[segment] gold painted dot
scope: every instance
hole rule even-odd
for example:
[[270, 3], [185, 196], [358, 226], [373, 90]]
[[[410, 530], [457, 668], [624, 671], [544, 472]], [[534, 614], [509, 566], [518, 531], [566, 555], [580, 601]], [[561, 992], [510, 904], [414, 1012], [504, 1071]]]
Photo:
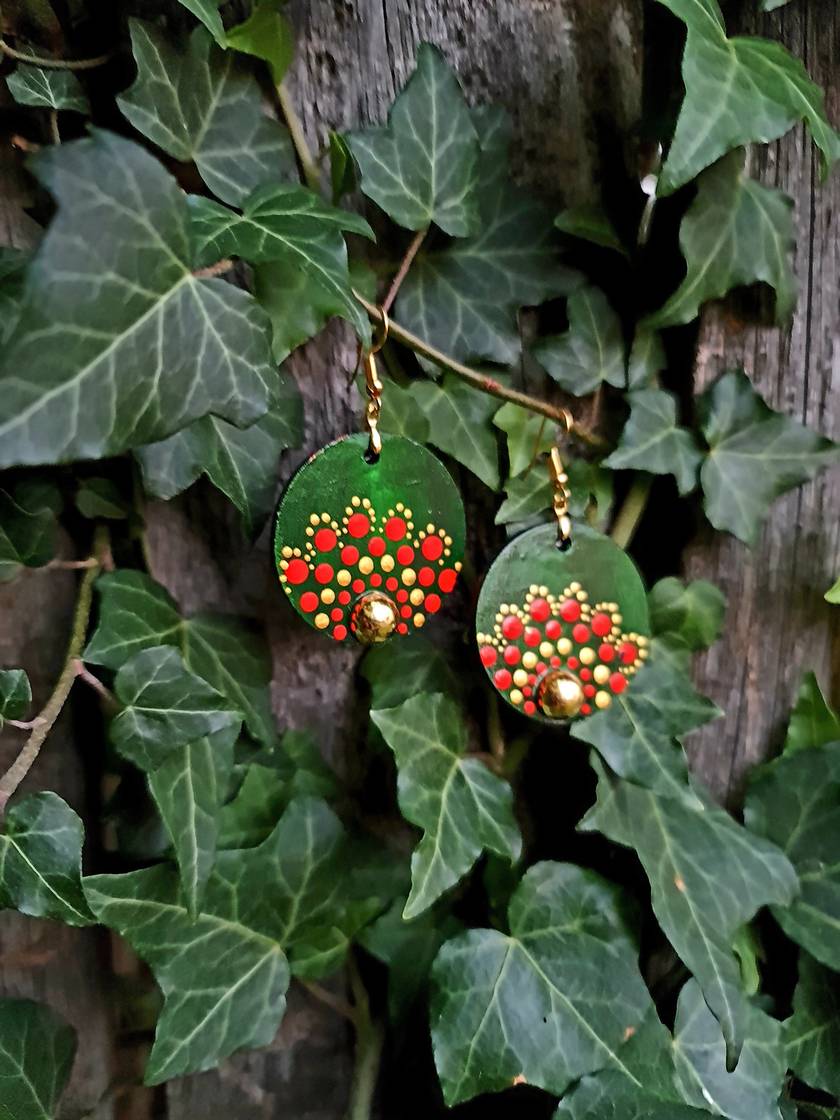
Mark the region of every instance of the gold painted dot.
[[605, 684], [609, 680], [610, 674], [609, 668], [605, 665], [602, 664], [597, 666], [593, 671], [593, 678], [597, 684]]
[[429, 523], [426, 527], [426, 532], [430, 534], [434, 533], [435, 529], [433, 524]]
[[314, 532], [314, 530], [311, 526], [307, 526], [305, 530], [305, 534], [309, 537], [313, 536]]
[[408, 520], [409, 519], [413, 516], [412, 511], [412, 510], [407, 508], [404, 510], [405, 516]]
[[451, 556], [451, 550], [447, 548], [447, 549], [444, 550], [444, 556], [448, 558], [449, 557]]
[[554, 652], [554, 647], [551, 642], [544, 641], [539, 645], [539, 652], [543, 658], [550, 657]]
[[335, 592], [330, 588], [324, 588], [321, 593], [320, 597], [322, 602], [328, 605], [333, 603], [335, 600]]
[[439, 536], [442, 538], [445, 537], [445, 530], [441, 528], [437, 531]]
[[621, 613], [613, 613], [612, 616], [612, 622], [616, 625], [620, 625], [623, 619]]
[[538, 660], [537, 655], [532, 651], [527, 651], [522, 658], [522, 663], [525, 668], [530, 670], [535, 668]]
[[529, 589], [529, 593], [532, 595], [536, 595], [538, 591], [538, 585], [532, 584], [534, 585], [530, 585]]
[[401, 574], [401, 581], [408, 587], [413, 586], [417, 578], [415, 570], [411, 568], [405, 568]]
[[325, 613], [318, 613], [314, 619], [314, 624], [317, 629], [326, 629], [329, 624], [329, 616]]
[[319, 524], [320, 520], [319, 516], [314, 513], [310, 515], [310, 522], [313, 526]]
[[352, 577], [350, 572], [344, 568], [338, 571], [336, 577], [337, 581], [340, 586], [347, 586], [351, 583]]
[[588, 597], [587, 593], [584, 591], [578, 591], [575, 596], [577, 600], [581, 602], [585, 602]]
[[572, 652], [573, 645], [570, 639], [566, 638], [562, 638], [557, 643], [557, 650], [559, 654], [566, 656]]
[[370, 508], [370, 501], [367, 497], [362, 500], [362, 506], [365, 508]]
[[321, 522], [325, 524], [329, 524], [331, 517], [329, 513], [325, 512], [321, 514]]
[[510, 606], [506, 603], [504, 603], [499, 605], [499, 613], [504, 616], [510, 614]]
[[288, 558], [292, 556], [293, 552], [292, 548], [287, 545], [283, 547], [281, 553], [283, 557]]
[[398, 502], [395, 507], [397, 512], [402, 512], [404, 509], [404, 503], [400, 502]]
[[351, 499], [352, 506], [358, 507], [360, 504], [360, 498], [357, 496], [353, 496]]
[[425, 597], [424, 591], [420, 588], [416, 588], [409, 594], [409, 600], [411, 604], [417, 606], [421, 604]]
[[447, 548], [451, 546], [453, 542], [451, 537], [447, 535], [444, 539], [444, 543]]
[[298, 558], [302, 556], [302, 553], [300, 548], [295, 547], [293, 550], [293, 556], [298, 557]]
[[462, 569], [462, 561], [458, 561], [454, 563], [454, 568], [456, 572], [460, 572]]
[[384, 572], [391, 572], [395, 566], [395, 562], [393, 557], [385, 553], [380, 560], [380, 566]]
[[643, 648], [639, 650], [638, 656], [641, 660], [645, 660], [649, 657], [649, 652], [647, 649]]
[[413, 624], [415, 628], [420, 628], [424, 625], [425, 621], [425, 615], [419, 612], [413, 616]]
[[580, 662], [584, 665], [590, 665], [595, 659], [595, 652], [592, 648], [585, 647], [580, 652], [579, 656]]
[[594, 698], [596, 707], [600, 709], [605, 709], [611, 705], [611, 697], [609, 693], [605, 691], [598, 691]]
[[541, 585], [538, 590], [541, 596], [546, 596], [548, 593], [548, 587], [544, 585]]
[[573, 581], [569, 586], [569, 590], [571, 593], [575, 593], [581, 590], [581, 585], [578, 581]]
[[366, 575], [371, 573], [374, 566], [372, 558], [368, 556], [363, 556], [358, 563], [359, 570], [362, 574]]
[[518, 669], [513, 674], [513, 683], [520, 688], [528, 684], [528, 673], [522, 669]]
[[509, 695], [510, 702], [515, 705], [521, 704], [523, 700], [523, 693], [518, 689], [514, 688]]

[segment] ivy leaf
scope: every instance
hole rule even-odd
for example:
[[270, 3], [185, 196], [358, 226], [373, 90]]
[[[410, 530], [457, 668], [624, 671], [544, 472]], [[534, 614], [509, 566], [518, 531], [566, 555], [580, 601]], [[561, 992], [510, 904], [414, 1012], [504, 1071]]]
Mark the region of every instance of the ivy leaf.
[[466, 757], [467, 733], [457, 705], [445, 695], [422, 693], [393, 708], [372, 711], [370, 716], [394, 753], [398, 769], [398, 799], [402, 815], [425, 832], [411, 859], [412, 887], [403, 913], [406, 921], [429, 908], [438, 897], [464, 877], [484, 850], [493, 851], [514, 861], [519, 857], [522, 842], [513, 813], [511, 787], [489, 771], [479, 760]]
[[624, 1070], [621, 1043], [632, 1034], [650, 1007], [650, 998], [637, 968], [637, 951], [618, 889], [594, 873], [568, 864], [540, 863], [529, 869], [512, 897], [509, 909], [510, 935], [491, 929], [472, 930], [444, 944], [435, 962], [430, 1016], [435, 1062], [448, 1107], [477, 1095], [507, 1089], [521, 1077], [528, 1083], [560, 1095], [575, 1078], [606, 1066]]
[[[392, 378], [388, 384], [388, 400], [380, 420], [380, 429], [391, 434], [400, 435], [419, 443], [431, 443], [429, 419], [422, 410], [415, 387], [423, 382], [410, 382], [404, 386]], [[357, 382], [361, 395], [365, 394], [364, 380], [360, 377]]]
[[659, 581], [649, 592], [649, 605], [652, 633], [670, 638], [676, 638], [692, 650], [706, 649], [714, 643], [721, 634], [726, 607], [726, 597], [716, 585], [704, 580], [696, 580], [686, 585], [672, 576]]
[[207, 882], [215, 860], [220, 818], [220, 805], [225, 796], [233, 764], [233, 748], [238, 732], [238, 724], [233, 723], [213, 734], [177, 747], [171, 751], [161, 765], [148, 774], [150, 790], [172, 843], [179, 869], [183, 893], [188, 911], [194, 916], [199, 912]]
[[288, 20], [280, 10], [282, 0], [256, 0], [249, 18], [227, 31], [226, 39], [228, 46], [266, 61], [270, 66], [274, 83], [280, 83], [294, 56], [294, 32]]
[[76, 1052], [76, 1035], [72, 1028], [49, 1008], [29, 1000], [0, 999], [0, 1084], [3, 1090], [0, 1105], [0, 1120], [53, 1120], [63, 1091], [71, 1073]]
[[85, 114], [90, 113], [90, 106], [83, 88], [77, 76], [68, 70], [48, 70], [32, 66], [19, 65], [16, 71], [6, 79], [10, 93], [18, 104], [55, 110], [70, 110]]
[[253, 762], [247, 769], [243, 780], [235, 796], [220, 810], [219, 821], [218, 846], [219, 850], [254, 847], [262, 842], [271, 832], [291, 799], [290, 784], [287, 777], [272, 767]]
[[677, 290], [660, 309], [645, 319], [646, 326], [659, 328], [687, 323], [696, 318], [704, 302], [722, 297], [733, 288], [761, 281], [775, 289], [776, 322], [782, 323], [788, 319], [796, 305], [797, 287], [790, 257], [794, 243], [792, 200], [782, 192], [752, 180], [744, 172], [744, 151], [736, 151], [703, 173], [698, 182], [698, 191], [681, 224], [680, 243], [687, 267], [685, 279]]
[[429, 441], [467, 468], [491, 489], [497, 490], [500, 484], [498, 442], [489, 420], [498, 407], [495, 398], [470, 387], [448, 372], [439, 383], [424, 380], [412, 383], [412, 395], [427, 418], [430, 426]]
[[568, 208], [559, 214], [555, 220], [555, 227], [567, 235], [584, 240], [604, 248], [612, 249], [627, 257], [628, 255], [610, 219], [600, 204], [589, 204]]
[[175, 181], [142, 148], [116, 136], [95, 130], [91, 137], [40, 153], [34, 165], [39, 177], [56, 197], [60, 207], [30, 267], [22, 316], [0, 362], [0, 466], [105, 457], [166, 436], [202, 415], [213, 413], [240, 425], [253, 422], [267, 410], [272, 370], [265, 316], [251, 296], [220, 280], [195, 278], [191, 271], [186, 205]]
[[803, 679], [789, 722], [784, 745], [784, 752], [787, 756], [801, 749], [820, 746], [836, 741], [840, 742], [840, 717], [828, 703], [814, 673], [807, 673]]
[[690, 732], [722, 714], [712, 702], [695, 691], [689, 678], [671, 659], [660, 655], [661, 647], [655, 642], [650, 660], [634, 679], [630, 688], [614, 699], [610, 707], [572, 726], [571, 732], [574, 738], [594, 746], [608, 766], [618, 775], [656, 792], [696, 805], [697, 801], [689, 789], [686, 758], [677, 741]]
[[553, 499], [553, 489], [544, 471], [536, 468], [521, 477], [508, 479], [504, 486], [506, 498], [497, 511], [495, 524], [523, 523], [536, 517], [551, 507]]
[[657, 375], [667, 367], [667, 359], [660, 334], [647, 326], [640, 324], [636, 330], [628, 362], [627, 383], [629, 389], [636, 389], [656, 387]]
[[460, 85], [438, 49], [424, 42], [417, 51], [417, 68], [390, 111], [388, 125], [349, 134], [346, 138], [360, 171], [362, 191], [398, 224], [412, 230], [425, 229], [433, 222], [451, 236], [462, 237], [477, 232], [478, 215], [475, 191], [477, 180], [478, 140]]
[[111, 741], [120, 754], [146, 772], [156, 769], [166, 761], [175, 748], [232, 727], [238, 730], [242, 715], [230, 709], [229, 700], [201, 678], [188, 670], [178, 651], [168, 646], [154, 646], [135, 655], [120, 668], [115, 679], [114, 690], [123, 708], [110, 724]]
[[15, 577], [23, 567], [37, 568], [46, 564], [53, 558], [55, 551], [56, 519], [53, 509], [35, 500], [31, 501], [17, 489], [14, 497], [0, 488], [0, 582], [5, 582]]
[[131, 511], [131, 506], [115, 483], [107, 477], [91, 477], [81, 481], [77, 489], [75, 501], [76, 507], [84, 517], [94, 520], [98, 519], [125, 520]]
[[793, 1014], [784, 1024], [784, 1038], [789, 1066], [797, 1077], [813, 1088], [840, 1096], [840, 980], [835, 972], [823, 967], [804, 951], [799, 958], [799, 978], [793, 1000]]
[[228, 707], [242, 712], [250, 735], [270, 746], [276, 738], [269, 702], [268, 687], [271, 676], [268, 653], [263, 640], [242, 621], [228, 615], [202, 614], [183, 620], [173, 600], [163, 588], [148, 576], [138, 571], [123, 570], [101, 576], [96, 585], [101, 597], [98, 625], [84, 653], [84, 660], [117, 670], [140, 651], [159, 646], [173, 646], [179, 650], [187, 667], [228, 699]]
[[840, 153], [840, 139], [826, 118], [822, 90], [811, 81], [802, 63], [780, 44], [765, 38], [727, 37], [724, 21], [717, 0], [659, 0], [686, 24], [688, 33], [682, 67], [686, 96], [681, 109], [670, 150], [658, 184], [659, 195], [670, 194], [733, 148], [756, 142], [768, 143], [782, 136], [799, 121], [805, 120], [818, 147], [822, 151], [826, 170]]
[[821, 468], [840, 459], [840, 446], [819, 436], [785, 415], [773, 411], [755, 391], [743, 371], [724, 373], [700, 398], [699, 407], [702, 430], [710, 449], [700, 472], [706, 513], [714, 528], [730, 532], [749, 545], [757, 543], [762, 522], [775, 498], [814, 476]]
[[493, 420], [495, 426], [506, 433], [510, 476], [519, 476], [530, 467], [539, 456], [549, 451], [553, 447], [556, 436], [555, 430], [546, 418], [512, 403], [506, 403], [495, 414]]
[[326, 304], [352, 324], [362, 340], [370, 337], [368, 317], [352, 295], [343, 230], [373, 238], [369, 224], [357, 215], [333, 207], [323, 202], [315, 192], [299, 186], [268, 185], [257, 189], [243, 201], [241, 215], [209, 199], [197, 197], [191, 199], [192, 224], [199, 262], [207, 264], [229, 256], [241, 257], [251, 263], [280, 262], [288, 270], [303, 272], [320, 298], [317, 302], [321, 309]]
[[836, 604], [840, 604], [840, 578], [838, 578], [837, 582], [826, 592], [824, 597], [829, 603]]
[[534, 347], [534, 355], [552, 377], [567, 391], [577, 396], [583, 396], [592, 392], [604, 381], [611, 385], [623, 388], [626, 380], [624, 339], [620, 320], [602, 291], [593, 287], [585, 287], [572, 292], [568, 300], [569, 330], [561, 335], [544, 338]]
[[165, 864], [125, 875], [102, 875], [85, 878], [85, 888], [90, 906], [100, 921], [121, 933], [151, 967], [165, 1000], [144, 1080], [151, 1086], [182, 1074], [207, 1070], [238, 1049], [271, 1043], [284, 1013], [290, 972], [287, 954], [310, 943], [313, 931], [330, 924], [343, 872], [341, 824], [324, 803], [303, 797], [292, 803], [266, 842], [251, 850], [220, 853], [208, 882], [201, 913], [195, 920], [181, 902], [177, 874]]
[[214, 417], [205, 417], [165, 440], [139, 449], [136, 454], [143, 472], [144, 487], [148, 495], [167, 500], [184, 491], [203, 474], [228, 497], [242, 515], [245, 530], [250, 534], [258, 529], [272, 510], [276, 495], [278, 462], [282, 451], [293, 446], [299, 446], [303, 436], [303, 405], [292, 375], [279, 375], [268, 414], [244, 430]]
[[391, 648], [386, 645], [370, 648], [362, 661], [361, 674], [371, 687], [371, 709], [395, 708], [418, 693], [457, 692], [459, 685], [457, 676], [441, 651], [424, 635], [415, 633]]
[[840, 829], [840, 741], [789, 753], [759, 770], [750, 785], [745, 806], [745, 820], [749, 828], [779, 846], [797, 870], [801, 886], [800, 894], [787, 906], [775, 908], [774, 915], [788, 936], [829, 967], [840, 969], [840, 945], [837, 938], [837, 926], [840, 921], [840, 865], [837, 858], [837, 836]]
[[732, 1069], [744, 1042], [750, 1008], [741, 986], [740, 969], [731, 947], [737, 931], [764, 905], [788, 905], [797, 890], [796, 872], [780, 848], [740, 827], [727, 813], [711, 804], [692, 804], [685, 798], [666, 797], [631, 783], [607, 779], [599, 772], [598, 799], [580, 827], [585, 831], [597, 830], [615, 842], [635, 849], [650, 881], [653, 911], [672, 946], [699, 983], [708, 1006], [721, 1025], [726, 1042], [727, 1066]]
[[627, 393], [631, 411], [616, 450], [604, 461], [604, 465], [613, 469], [637, 469], [653, 474], [674, 474], [680, 495], [688, 494], [697, 486], [697, 472], [703, 457], [693, 433], [677, 424], [677, 403], [672, 394], [660, 389], [642, 389]]
[[179, 0], [179, 2], [198, 18], [211, 33], [221, 48], [226, 46], [227, 41], [221, 17], [218, 10], [222, 0]]
[[5, 719], [23, 719], [29, 710], [32, 700], [31, 687], [27, 673], [22, 669], [0, 670], [0, 730]]
[[23, 295], [25, 271], [30, 258], [29, 254], [10, 247], [0, 246], [0, 343], [4, 342], [11, 333], [18, 319]]
[[219, 199], [237, 206], [259, 185], [268, 181], [286, 179], [295, 172], [292, 143], [282, 126], [263, 112], [259, 87], [235, 52], [220, 50], [203, 29], [197, 27], [188, 40], [186, 52], [175, 48], [163, 33], [151, 25], [132, 18], [129, 24], [138, 79], [116, 102], [124, 115], [141, 134], [179, 162], [194, 162], [204, 182]]
[[94, 922], [81, 891], [81, 860], [84, 831], [82, 822], [73, 810], [56, 794], [46, 791], [24, 797], [7, 810], [0, 838], [0, 908], [14, 908], [31, 917], [50, 918], [72, 926], [85, 926]]

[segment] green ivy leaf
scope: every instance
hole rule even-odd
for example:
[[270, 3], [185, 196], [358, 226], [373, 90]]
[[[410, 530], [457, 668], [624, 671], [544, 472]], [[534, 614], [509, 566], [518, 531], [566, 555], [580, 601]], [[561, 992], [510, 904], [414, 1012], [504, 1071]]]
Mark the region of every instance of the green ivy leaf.
[[808, 672], [803, 678], [789, 722], [784, 745], [784, 754], [791, 754], [801, 749], [821, 746], [835, 741], [840, 742], [840, 714], [834, 711], [823, 694], [815, 674]]
[[[598, 463], [575, 458], [566, 464], [570, 491], [569, 511], [573, 518], [584, 520], [595, 527], [602, 527], [611, 505], [613, 494], [612, 474]], [[552, 487], [544, 466], [541, 462], [519, 478], [510, 478], [505, 485], [506, 499], [496, 514], [496, 524], [530, 524], [544, 512], [551, 509], [553, 500]]]
[[659, 195], [672, 193], [730, 150], [755, 142], [768, 143], [783, 135], [798, 122], [805, 119], [817, 146], [822, 150], [826, 170], [840, 153], [840, 139], [826, 118], [822, 90], [810, 80], [804, 66], [781, 44], [764, 38], [728, 37], [717, 0], [659, 0], [687, 25], [688, 34], [681, 72], [686, 92], [668, 156], [657, 186]]
[[505, 365], [514, 363], [522, 352], [517, 320], [520, 307], [540, 304], [550, 297], [567, 293], [579, 280], [579, 275], [559, 263], [559, 242], [553, 230], [550, 210], [506, 177], [510, 124], [507, 116], [501, 109], [485, 108], [471, 111], [481, 146], [476, 198], [481, 220], [475, 236], [440, 247], [433, 245], [419, 253], [402, 286], [397, 303], [399, 321], [422, 338], [460, 361], [486, 360]]
[[460, 85], [438, 49], [424, 42], [417, 51], [417, 69], [390, 110], [388, 125], [349, 134], [346, 138], [360, 170], [362, 191], [398, 224], [412, 230], [425, 229], [433, 222], [445, 232], [460, 238], [476, 232], [479, 220], [475, 192], [477, 177], [478, 141]]
[[146, 1084], [154, 1085], [178, 1075], [207, 1070], [238, 1049], [269, 1044], [284, 1014], [290, 973], [287, 954], [310, 943], [314, 932], [332, 924], [338, 890], [344, 877], [342, 855], [343, 831], [338, 820], [323, 802], [304, 798], [293, 801], [268, 839], [258, 847], [245, 851], [220, 852], [209, 879], [200, 916], [194, 919], [180, 901], [178, 877], [165, 865], [127, 874], [86, 877], [85, 886], [89, 904], [100, 921], [121, 933], [151, 968], [165, 999], [145, 1077]]
[[782, 323], [790, 317], [796, 305], [797, 289], [791, 258], [794, 241], [792, 200], [782, 192], [750, 179], [744, 172], [744, 153], [737, 150], [703, 173], [698, 180], [698, 191], [681, 224], [680, 243], [687, 267], [686, 278], [664, 305], [645, 320], [647, 326], [659, 328], [687, 323], [698, 317], [702, 305], [710, 300], [722, 297], [733, 288], [761, 281], [775, 289], [776, 322]]
[[48, 563], [55, 554], [56, 518], [52, 508], [30, 498], [18, 488], [13, 496], [0, 488], [0, 582], [8, 581], [18, 575], [22, 567], [40, 567]]
[[107, 477], [92, 477], [81, 480], [76, 493], [76, 507], [85, 518], [93, 519], [125, 520], [131, 511], [131, 506], [115, 483]]
[[773, 411], [755, 391], [745, 373], [738, 371], [723, 374], [701, 397], [698, 405], [702, 429], [710, 449], [700, 473], [706, 513], [714, 528], [730, 532], [749, 545], [757, 543], [762, 522], [775, 498], [811, 478], [823, 467], [840, 459], [840, 446], [819, 436], [787, 416]]
[[81, 891], [81, 862], [84, 828], [77, 814], [56, 794], [46, 791], [24, 797], [7, 810], [0, 836], [0, 908], [14, 908], [31, 917], [50, 918], [74, 926], [85, 926], [94, 922]]
[[660, 389], [641, 389], [627, 393], [631, 411], [616, 450], [604, 461], [604, 465], [613, 469], [637, 469], [653, 474], [674, 474], [680, 495], [688, 494], [696, 487], [698, 469], [703, 457], [693, 432], [677, 425], [677, 403], [672, 394]]
[[789, 0], [762, 0], [762, 11], [772, 11], [784, 6], [791, 1]]
[[273, 509], [276, 497], [278, 462], [282, 451], [293, 446], [299, 446], [303, 437], [303, 410], [302, 401], [293, 376], [280, 374], [272, 394], [272, 402], [267, 414], [245, 430], [213, 417], [205, 417], [165, 440], [139, 449], [136, 454], [143, 472], [144, 487], [148, 495], [167, 500], [184, 491], [203, 474], [228, 497], [241, 514], [246, 532], [255, 533]]
[[500, 483], [498, 442], [489, 420], [498, 407], [495, 398], [470, 387], [448, 372], [439, 383], [425, 380], [412, 383], [411, 392], [430, 425], [429, 442], [466, 467], [491, 489], [498, 490]]
[[430, 1014], [435, 1062], [448, 1107], [478, 1095], [508, 1088], [521, 1076], [529, 1083], [559, 1095], [580, 1075], [606, 1066], [624, 1070], [621, 1046], [650, 1008], [650, 998], [637, 968], [637, 951], [618, 889], [594, 873], [568, 864], [539, 863], [528, 871], [511, 899], [509, 910], [510, 935], [487, 929], [472, 930], [443, 945], [433, 967], [433, 991]]
[[177, 49], [160, 30], [133, 18], [129, 23], [137, 74], [135, 82], [117, 101], [120, 110], [140, 133], [179, 162], [194, 162], [205, 183], [218, 198], [237, 206], [259, 185], [268, 181], [288, 178], [296, 171], [291, 140], [280, 124], [263, 113], [259, 88], [240, 58], [233, 52], [220, 50], [203, 29], [197, 27], [190, 37], [185, 52]]
[[177, 747], [232, 727], [238, 731], [242, 714], [231, 710], [229, 700], [201, 678], [188, 670], [179, 652], [169, 646], [154, 646], [139, 653], [123, 664], [115, 676], [114, 690], [123, 708], [110, 724], [110, 739], [121, 755], [146, 772], [151, 772], [163, 764]]
[[218, 10], [222, 0], [179, 0], [179, 2], [198, 18], [211, 33], [221, 48], [226, 46], [227, 40], [221, 17]]
[[669, 639], [675, 638], [692, 650], [706, 649], [716, 641], [722, 631], [726, 607], [726, 597], [716, 585], [704, 580], [696, 580], [686, 585], [672, 576], [659, 581], [649, 592], [649, 604], [652, 632]]
[[774, 909], [774, 915], [788, 936], [829, 967], [840, 969], [840, 947], [837, 936], [837, 927], [840, 920], [840, 865], [837, 854], [837, 838], [840, 827], [840, 740], [787, 754], [757, 771], [750, 785], [745, 806], [745, 822], [754, 832], [780, 846], [799, 873], [801, 892], [789, 905]]
[[186, 666], [228, 699], [228, 707], [243, 712], [249, 733], [268, 746], [276, 739], [267, 690], [271, 676], [268, 652], [262, 638], [243, 622], [232, 616], [213, 614], [200, 614], [189, 619], [182, 619], [173, 600], [163, 588], [148, 576], [138, 571], [123, 570], [101, 576], [96, 585], [101, 597], [98, 625], [84, 653], [84, 660], [117, 670], [140, 651], [163, 645], [174, 646], [180, 651]]
[[740, 1052], [747, 1028], [749, 1005], [742, 989], [739, 966], [731, 947], [737, 931], [764, 905], [788, 905], [798, 888], [795, 870], [779, 848], [738, 825], [727, 813], [709, 803], [692, 804], [685, 798], [666, 797], [628, 782], [608, 779], [600, 773], [597, 802], [580, 827], [585, 831], [599, 830], [610, 839], [635, 850], [650, 880], [653, 911], [672, 946], [700, 984], [705, 1000], [722, 1027], [730, 1068]]
[[371, 709], [395, 708], [419, 693], [456, 693], [459, 686], [458, 678], [442, 652], [424, 635], [415, 633], [391, 648], [386, 645], [370, 648], [362, 661], [361, 674], [371, 687]]
[[651, 661], [634, 678], [630, 688], [614, 698], [611, 706], [572, 726], [571, 732], [574, 738], [594, 746], [610, 768], [621, 777], [657, 792], [696, 805], [696, 799], [689, 789], [687, 763], [678, 741], [688, 733], [723, 714], [711, 701], [697, 693], [688, 677], [670, 658], [660, 655], [660, 643], [653, 643]]
[[568, 300], [569, 330], [563, 334], [542, 339], [534, 346], [534, 355], [549, 373], [566, 391], [582, 397], [592, 392], [604, 381], [611, 385], [623, 388], [626, 380], [624, 339], [620, 320], [602, 291], [592, 286], [573, 291]]
[[72, 1028], [49, 1008], [28, 1000], [0, 999], [0, 1084], [4, 1095], [0, 1103], [0, 1119], [5, 1120], [53, 1120], [63, 1091], [71, 1073], [76, 1052], [76, 1035]]
[[611, 221], [601, 205], [596, 203], [583, 205], [566, 209], [557, 216], [554, 223], [557, 229], [570, 236], [587, 241], [598, 246], [614, 250], [627, 257], [627, 252]]
[[18, 104], [55, 110], [70, 110], [87, 115], [90, 111], [90, 106], [83, 88], [77, 76], [69, 70], [48, 70], [26, 65], [19, 65], [16, 71], [6, 79], [10, 93]]
[[315, 302], [322, 311], [325, 304], [350, 322], [363, 340], [370, 337], [369, 321], [366, 314], [352, 295], [343, 230], [373, 238], [369, 224], [357, 215], [333, 207], [323, 202], [315, 192], [299, 186], [272, 185], [258, 188], [244, 200], [241, 215], [207, 198], [194, 197], [190, 200], [194, 238], [200, 263], [209, 264], [226, 257], [240, 257], [252, 263], [279, 262], [289, 271], [303, 272], [308, 278], [310, 288], [321, 297]]
[[658, 374], [667, 367], [667, 359], [660, 334], [646, 325], [639, 325], [636, 330], [628, 362], [627, 383], [629, 389], [653, 388], [657, 386]]
[[[415, 386], [423, 382], [413, 381], [403, 385], [391, 378], [387, 387], [387, 404], [383, 411], [380, 421], [380, 429], [391, 434], [404, 436], [419, 443], [431, 443], [429, 419], [422, 410], [420, 402], [417, 397]], [[365, 395], [364, 379], [360, 377], [357, 382], [360, 394]]]
[[479, 760], [466, 757], [467, 732], [457, 705], [445, 695], [422, 693], [393, 708], [372, 711], [370, 716], [394, 753], [398, 769], [398, 799], [402, 815], [425, 832], [412, 857], [412, 888], [403, 914], [406, 920], [417, 916], [467, 874], [483, 850], [491, 850], [514, 861], [519, 857], [522, 842], [513, 813], [511, 787], [494, 775]]
[[220, 850], [253, 847], [261, 843], [270, 834], [291, 799], [292, 794], [289, 779], [276, 769], [253, 762], [247, 769], [243, 780], [236, 794], [221, 810], [219, 816], [219, 829], [217, 845]]
[[555, 428], [546, 418], [512, 403], [506, 403], [495, 414], [493, 420], [495, 426], [506, 433], [510, 476], [519, 476], [531, 466], [539, 456], [549, 451], [554, 445], [556, 434]]
[[250, 423], [266, 412], [273, 373], [269, 350], [267, 321], [252, 296], [222, 281], [192, 276], [186, 204], [176, 182], [142, 148], [114, 135], [95, 130], [91, 137], [40, 153], [34, 165], [39, 177], [56, 197], [60, 208], [29, 270], [25, 303], [21, 318], [0, 362], [0, 466], [105, 457], [166, 436], [209, 412], [238, 424]]
[[160, 766], [148, 774], [149, 787], [172, 843], [179, 869], [183, 894], [188, 911], [194, 916], [199, 912], [207, 882], [215, 860], [220, 820], [220, 806], [225, 796], [233, 764], [233, 748], [238, 732], [237, 724], [233, 723], [213, 734], [179, 746], [172, 750]]
[[0, 670], [0, 729], [2, 729], [3, 721], [9, 719], [23, 719], [29, 710], [32, 700], [31, 687], [27, 673], [22, 669]]
[[784, 1036], [788, 1064], [795, 1075], [813, 1088], [840, 1096], [840, 979], [835, 972], [825, 968], [803, 951], [799, 959], [799, 978], [793, 1000], [793, 1014], [784, 1024]]
[[836, 604], [840, 604], [840, 577], [837, 581], [825, 594], [825, 598], [829, 603]]
[[280, 10], [283, 0], [256, 0], [249, 18], [227, 31], [226, 39], [228, 46], [261, 59], [269, 63], [274, 82], [279, 84], [293, 59], [295, 45], [293, 27]]
[[499, 508], [495, 518], [495, 524], [519, 524], [530, 521], [537, 517], [552, 506], [553, 498], [553, 488], [545, 472], [539, 465], [521, 477], [508, 479], [504, 487], [506, 497]]
[[30, 258], [29, 254], [10, 247], [0, 247], [0, 344], [10, 336], [19, 316], [23, 296], [25, 271]]

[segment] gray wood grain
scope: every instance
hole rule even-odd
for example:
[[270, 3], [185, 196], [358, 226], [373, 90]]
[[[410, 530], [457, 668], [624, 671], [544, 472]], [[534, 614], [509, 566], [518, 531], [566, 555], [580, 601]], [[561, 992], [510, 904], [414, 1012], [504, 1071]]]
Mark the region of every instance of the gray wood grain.
[[[751, 552], [735, 539], [704, 531], [687, 556], [686, 574], [719, 583], [729, 600], [725, 634], [697, 663], [697, 685], [727, 711], [724, 718], [691, 738], [689, 748], [694, 768], [722, 800], [737, 801], [747, 769], [777, 751], [802, 673], [812, 668], [837, 702], [840, 698], [840, 611], [821, 598], [840, 571], [840, 470], [834, 469], [776, 503], [757, 547]], [[801, 291], [793, 323], [785, 330], [742, 323], [727, 306], [714, 308], [704, 316], [696, 362], [696, 388], [700, 390], [723, 370], [742, 365], [770, 405], [833, 438], [840, 439], [840, 243], [836, 221], [840, 207], [840, 175], [836, 172], [821, 186], [818, 155], [801, 125], [780, 141], [752, 154], [752, 174], [791, 195], [796, 203], [795, 267]], [[777, 37], [805, 62], [813, 78], [827, 90], [828, 114], [836, 126], [840, 121], [840, 17], [836, 5], [814, 2], [792, 4], [770, 17], [746, 13], [740, 30]]]

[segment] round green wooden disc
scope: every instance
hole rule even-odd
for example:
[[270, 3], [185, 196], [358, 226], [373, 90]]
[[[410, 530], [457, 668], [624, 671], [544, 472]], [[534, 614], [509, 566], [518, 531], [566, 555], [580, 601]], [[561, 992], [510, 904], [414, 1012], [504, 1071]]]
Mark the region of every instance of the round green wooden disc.
[[465, 538], [464, 510], [456, 486], [443, 464], [421, 445], [402, 437], [383, 434], [383, 450], [376, 464], [366, 463], [367, 435], [357, 434], [343, 438], [317, 452], [296, 472], [281, 500], [276, 520], [275, 553], [280, 583], [291, 604], [308, 623], [339, 641], [352, 640], [355, 624], [354, 609], [363, 596], [384, 595], [395, 605], [397, 616], [396, 634], [405, 635], [423, 626], [440, 608], [444, 598], [453, 591], [462, 566]]
[[[556, 527], [547, 524], [521, 534], [502, 551], [488, 572], [479, 597], [476, 622], [479, 653], [491, 682], [508, 703], [532, 718], [551, 723], [584, 718], [607, 707], [632, 684], [632, 678], [648, 656], [649, 617], [645, 590], [637, 569], [626, 553], [608, 538], [585, 526], [575, 526], [570, 547], [564, 553], [556, 548]], [[571, 690], [572, 698], [561, 714], [557, 710], [549, 718], [550, 698], [544, 691], [549, 680]]]

